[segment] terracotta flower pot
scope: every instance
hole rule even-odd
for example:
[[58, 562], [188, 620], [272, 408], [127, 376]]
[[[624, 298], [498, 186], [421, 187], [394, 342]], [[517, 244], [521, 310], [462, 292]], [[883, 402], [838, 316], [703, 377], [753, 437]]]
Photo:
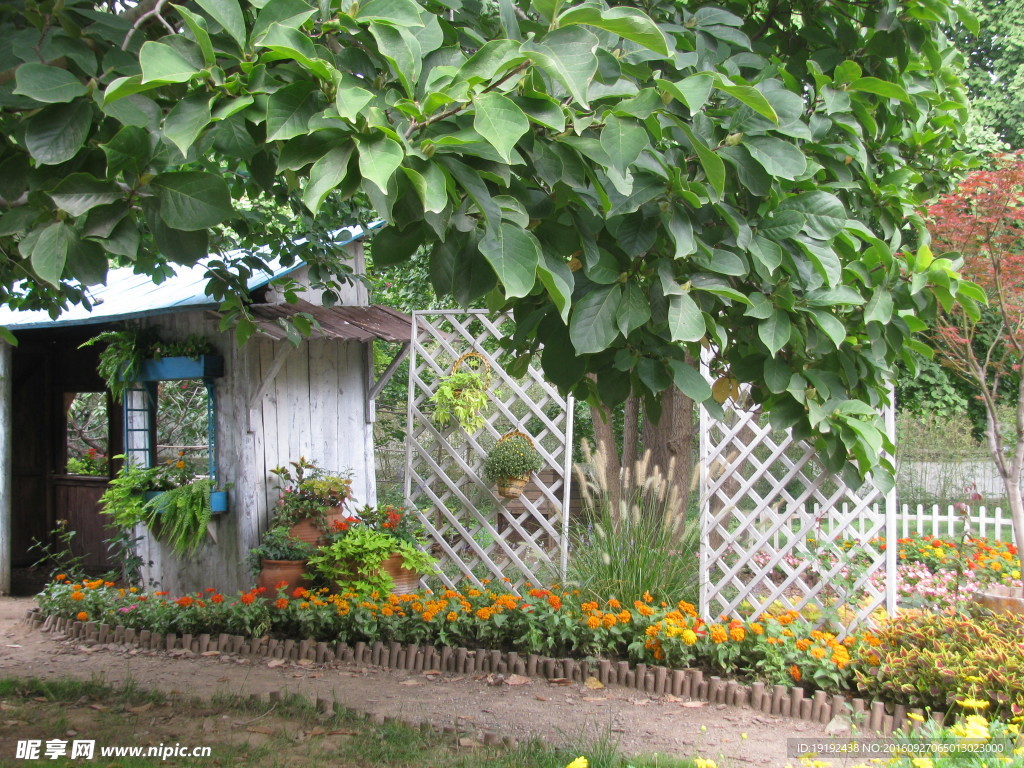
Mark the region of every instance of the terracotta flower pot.
[[497, 482], [497, 489], [499, 494], [503, 497], [512, 499], [520, 497], [529, 480], [529, 477], [502, 477]]
[[984, 592], [975, 593], [973, 600], [992, 611], [998, 613], [1024, 614], [1024, 592], [1020, 588], [1001, 585], [989, 586]]
[[[419, 582], [420, 574], [416, 571], [402, 567], [402, 556], [396, 553], [390, 556], [381, 564], [380, 569], [386, 572], [392, 579], [394, 583], [391, 592], [396, 595], [411, 594], [419, 591]], [[339, 592], [346, 592], [349, 588], [349, 581], [340, 578], [335, 584]], [[350, 571], [355, 579], [356, 568], [351, 566]]]
[[325, 528], [321, 528], [317, 521], [313, 518], [306, 518], [289, 527], [289, 531], [292, 538], [317, 546], [326, 543], [326, 532], [331, 530], [335, 521], [345, 519], [344, 506], [338, 506], [325, 511], [324, 516]]
[[264, 595], [269, 599], [277, 599], [276, 585], [282, 582], [287, 582], [286, 590], [289, 595], [297, 587], [309, 588], [312, 582], [304, 575], [307, 564], [307, 560], [288, 560], [284, 561], [261, 559], [261, 569], [257, 578], [257, 586], [265, 589]]

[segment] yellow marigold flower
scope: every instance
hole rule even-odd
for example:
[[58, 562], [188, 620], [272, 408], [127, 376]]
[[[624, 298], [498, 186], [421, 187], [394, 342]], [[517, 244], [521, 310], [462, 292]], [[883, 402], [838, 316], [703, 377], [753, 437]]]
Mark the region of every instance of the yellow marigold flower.
[[568, 768], [589, 768], [589, 762], [585, 756], [580, 756], [575, 759], [565, 767]]
[[714, 760], [697, 757], [693, 761], [695, 768], [717, 768], [717, 764]]
[[956, 701], [957, 705], [965, 709], [980, 710], [987, 709], [990, 705], [990, 701], [968, 698], [961, 701]]
[[827, 654], [826, 650], [819, 646], [814, 646], [810, 651], [810, 655], [814, 658], [819, 660], [824, 658]]
[[925, 718], [921, 715], [913, 712], [906, 713], [907, 718], [915, 722], [924, 722]]
[[695, 632], [691, 629], [685, 629], [681, 634], [680, 638], [684, 644], [688, 646], [692, 646], [696, 643], [698, 638]]

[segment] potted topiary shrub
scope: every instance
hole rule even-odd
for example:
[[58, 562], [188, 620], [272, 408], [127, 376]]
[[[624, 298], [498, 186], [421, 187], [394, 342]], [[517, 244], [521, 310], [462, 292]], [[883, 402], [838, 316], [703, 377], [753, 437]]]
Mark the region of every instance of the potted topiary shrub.
[[328, 542], [320, 546], [309, 559], [309, 572], [321, 583], [329, 588], [365, 594], [375, 591], [409, 594], [417, 590], [420, 576], [433, 570], [436, 560], [424, 551], [425, 544], [413, 516], [404, 509], [386, 505], [382, 507], [364, 507], [354, 515], [335, 522]]
[[453, 367], [452, 373], [441, 380], [430, 400], [434, 405], [433, 422], [443, 428], [453, 421], [459, 424], [466, 432], [471, 434], [482, 428], [486, 422], [483, 412], [488, 404], [489, 367], [484, 358], [477, 353], [471, 352], [459, 358]]
[[514, 431], [503, 436], [489, 453], [485, 461], [484, 468], [485, 477], [489, 482], [496, 483], [499, 495], [508, 498], [518, 498], [529, 481], [531, 473], [540, 469], [543, 465], [542, 457], [533, 446], [532, 440], [522, 432]]
[[282, 583], [290, 591], [297, 587], [310, 587], [311, 581], [305, 574], [308, 559], [314, 552], [313, 545], [292, 537], [286, 527], [278, 526], [269, 529], [262, 537], [259, 545], [251, 549], [249, 555], [250, 567], [256, 578], [256, 585], [265, 589], [265, 594], [276, 596], [276, 587]]

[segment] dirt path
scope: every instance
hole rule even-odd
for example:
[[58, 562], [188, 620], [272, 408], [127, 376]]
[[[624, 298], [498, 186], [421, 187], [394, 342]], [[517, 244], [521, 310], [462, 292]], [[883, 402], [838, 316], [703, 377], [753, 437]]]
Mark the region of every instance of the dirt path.
[[357, 711], [430, 721], [435, 727], [458, 726], [464, 730], [489, 730], [518, 739], [536, 735], [552, 743], [592, 743], [604, 737], [618, 742], [625, 754], [655, 753], [716, 759], [721, 764], [741, 766], [783, 766], [797, 761], [786, 759], [786, 738], [824, 736], [822, 726], [720, 705], [697, 704], [613, 687], [595, 691], [577, 685], [562, 688], [536, 679], [522, 686], [489, 686], [483, 681], [454, 676], [433, 677], [340, 664], [319, 667], [289, 664], [275, 667], [234, 657], [184, 658], [112, 647], [86, 647], [28, 627], [21, 619], [34, 602], [28, 598], [0, 598], [0, 675], [21, 677], [99, 679], [112, 684], [133, 680], [144, 688], [207, 698], [216, 693], [240, 695], [284, 691], [335, 698], [341, 705]]

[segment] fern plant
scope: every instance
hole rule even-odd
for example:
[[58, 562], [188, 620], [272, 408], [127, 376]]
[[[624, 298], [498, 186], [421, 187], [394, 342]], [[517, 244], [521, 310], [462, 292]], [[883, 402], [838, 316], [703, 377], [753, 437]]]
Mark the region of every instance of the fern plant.
[[149, 514], [147, 524], [157, 539], [168, 546], [178, 555], [184, 557], [192, 555], [205, 541], [207, 534], [207, 526], [212, 517], [211, 495], [216, 485], [211, 478], [199, 478], [190, 483], [163, 492], [145, 504]]

